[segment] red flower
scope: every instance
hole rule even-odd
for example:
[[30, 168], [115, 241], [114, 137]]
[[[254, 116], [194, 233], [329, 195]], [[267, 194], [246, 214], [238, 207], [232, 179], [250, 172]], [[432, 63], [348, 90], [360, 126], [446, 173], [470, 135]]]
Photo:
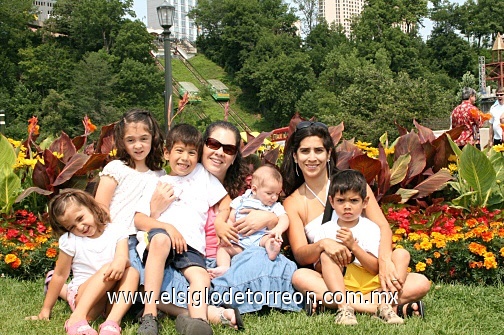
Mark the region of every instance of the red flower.
[[19, 230], [13, 229], [8, 229], [6, 235], [7, 239], [11, 239], [17, 237], [19, 233]]
[[30, 240], [25, 236], [27, 235], [21, 235], [18, 239], [20, 242], [25, 243], [29, 242]]

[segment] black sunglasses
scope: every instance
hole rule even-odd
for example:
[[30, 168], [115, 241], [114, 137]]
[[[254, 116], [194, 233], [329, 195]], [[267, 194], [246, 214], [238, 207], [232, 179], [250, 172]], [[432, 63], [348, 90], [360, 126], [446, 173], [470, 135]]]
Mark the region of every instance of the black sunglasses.
[[327, 125], [321, 122], [306, 121], [302, 121], [298, 123], [296, 127], [296, 131], [299, 130], [307, 128], [313, 126], [318, 127], [322, 127], [326, 129], [328, 129]]
[[213, 150], [217, 150], [221, 148], [222, 147], [224, 153], [230, 155], [235, 155], [236, 154], [238, 149], [237, 146], [229, 144], [223, 144], [217, 140], [213, 138], [209, 137], [205, 142], [205, 145], [209, 148]]
[[497, 97], [501, 97], [504, 96], [504, 93], [500, 94], [496, 94]]

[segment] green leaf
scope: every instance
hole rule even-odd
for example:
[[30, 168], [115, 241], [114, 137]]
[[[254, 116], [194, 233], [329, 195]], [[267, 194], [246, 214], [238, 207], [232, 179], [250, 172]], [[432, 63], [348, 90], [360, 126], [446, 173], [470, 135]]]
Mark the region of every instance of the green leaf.
[[0, 205], [2, 213], [9, 213], [16, 197], [17, 193], [21, 191], [21, 181], [19, 177], [12, 171], [12, 166], [5, 164], [0, 165]]
[[408, 165], [411, 161], [411, 157], [408, 153], [403, 155], [399, 156], [397, 160], [394, 163], [390, 171], [390, 186], [395, 185], [401, 182], [405, 177], [407, 173], [408, 169]]
[[471, 145], [466, 145], [463, 149], [460, 157], [459, 170], [459, 174], [462, 179], [466, 181], [469, 186], [475, 191], [477, 203], [472, 204], [476, 206], [485, 206], [491, 193], [491, 189], [495, 182], [496, 178], [496, 173], [490, 161], [485, 154]]
[[15, 164], [16, 160], [16, 155], [14, 149], [5, 136], [1, 135], [0, 136], [0, 152], [2, 153], [0, 156], [0, 166], [4, 165], [4, 164], [11, 168]]
[[401, 203], [405, 203], [412, 197], [418, 193], [420, 191], [413, 189], [405, 189], [401, 188], [397, 190], [396, 194], [400, 195], [402, 200], [401, 199]]

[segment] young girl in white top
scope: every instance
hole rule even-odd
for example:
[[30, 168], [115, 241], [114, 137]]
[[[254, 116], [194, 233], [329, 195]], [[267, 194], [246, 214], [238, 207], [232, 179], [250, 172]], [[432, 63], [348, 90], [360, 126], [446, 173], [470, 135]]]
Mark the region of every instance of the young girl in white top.
[[64, 191], [52, 199], [49, 205], [49, 213], [50, 223], [54, 234], [59, 236], [59, 254], [55, 269], [41, 310], [38, 316], [31, 317], [31, 319], [49, 319], [53, 307], [64, 284], [72, 270], [73, 278], [68, 285], [67, 294], [67, 300], [72, 310], [71, 316], [65, 323], [64, 329], [68, 335], [97, 335], [98, 333], [89, 325], [88, 320], [92, 320], [105, 313], [106, 321], [99, 326], [99, 335], [117, 335], [121, 333], [120, 323], [122, 318], [130, 307], [131, 303], [125, 301], [123, 295], [117, 295], [118, 299], [110, 306], [107, 292], [123, 292], [136, 291], [140, 274], [135, 269], [131, 267], [128, 258], [127, 234], [117, 225], [108, 224], [109, 220], [109, 215], [95, 199], [84, 191], [71, 189]]
[[114, 127], [114, 137], [117, 159], [108, 163], [100, 174], [100, 181], [94, 198], [109, 209], [112, 223], [120, 225], [128, 235], [136, 235], [136, 230], [133, 220], [135, 213], [134, 209], [142, 194], [145, 185], [152, 179], [165, 174], [163, 168], [163, 148], [164, 136], [158, 124], [149, 111], [134, 109], [125, 113], [121, 119]]

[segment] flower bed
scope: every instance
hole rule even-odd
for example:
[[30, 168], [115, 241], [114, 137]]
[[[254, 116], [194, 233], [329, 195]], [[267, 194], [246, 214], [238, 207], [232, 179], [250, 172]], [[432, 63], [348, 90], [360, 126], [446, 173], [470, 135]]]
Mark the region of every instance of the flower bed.
[[430, 280], [448, 282], [455, 281], [466, 284], [494, 284], [504, 279], [504, 213], [500, 210], [489, 211], [484, 208], [474, 208], [469, 212], [444, 205], [432, 205], [425, 209], [410, 206], [398, 208], [390, 207], [384, 210], [394, 232], [393, 239], [396, 248], [406, 248], [411, 254], [411, 265], [412, 271], [424, 273]]
[[18, 210], [11, 216], [5, 216], [0, 219], [0, 272], [4, 275], [15, 277], [22, 279], [33, 279], [41, 276], [54, 267], [55, 260], [58, 253], [58, 242], [51, 237], [51, 229], [32, 213], [25, 210]]

